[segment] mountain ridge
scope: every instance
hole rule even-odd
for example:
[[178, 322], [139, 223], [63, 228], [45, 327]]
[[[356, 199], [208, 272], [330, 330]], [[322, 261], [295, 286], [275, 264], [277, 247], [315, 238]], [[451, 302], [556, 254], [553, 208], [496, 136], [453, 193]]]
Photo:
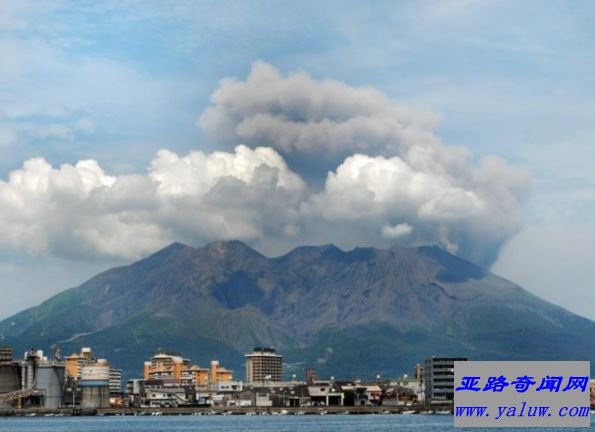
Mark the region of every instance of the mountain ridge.
[[300, 372], [306, 365], [333, 376], [374, 375], [381, 370], [385, 375], [407, 373], [414, 364], [433, 354], [464, 355], [479, 359], [561, 359], [569, 355], [595, 360], [595, 344], [589, 336], [595, 331], [595, 323], [541, 299], [518, 286], [454, 255], [436, 246], [376, 248], [366, 247], [343, 251], [334, 245], [302, 246], [277, 257], [269, 258], [239, 241], [217, 241], [200, 248], [174, 243], [132, 264], [107, 270], [81, 284], [0, 322], [0, 339], [22, 350], [27, 345], [48, 347], [55, 343], [63, 344], [63, 349], [76, 351], [83, 345], [89, 345], [133, 376], [138, 374], [143, 362], [159, 347], [169, 347], [203, 364], [215, 357], [240, 371], [244, 353], [256, 345], [274, 346], [285, 355], [289, 372]]

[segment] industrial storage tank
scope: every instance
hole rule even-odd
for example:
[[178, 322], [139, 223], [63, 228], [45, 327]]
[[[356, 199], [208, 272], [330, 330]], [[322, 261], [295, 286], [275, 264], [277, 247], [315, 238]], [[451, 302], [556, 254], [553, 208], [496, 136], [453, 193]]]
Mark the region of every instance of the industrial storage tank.
[[[0, 364], [0, 394], [8, 393], [20, 390], [20, 372], [20, 367], [16, 364]], [[14, 401], [3, 403], [5, 404], [0, 403], [0, 407], [4, 406], [7, 407], [14, 405]]]
[[110, 376], [109, 371], [109, 366], [105, 363], [99, 363], [91, 366], [85, 366], [81, 368], [81, 381], [80, 385], [82, 390], [82, 395], [81, 408], [107, 408], [110, 406], [109, 401], [109, 380]]
[[0, 394], [5, 393], [16, 391], [20, 389], [20, 368], [17, 364], [12, 364], [6, 365], [2, 364], [0, 367]]
[[48, 364], [41, 363], [37, 368], [36, 384], [35, 387], [43, 392], [44, 399], [44, 407], [50, 409], [58, 408], [62, 406], [63, 396], [63, 390], [65, 374], [65, 366], [62, 364], [46, 363]]

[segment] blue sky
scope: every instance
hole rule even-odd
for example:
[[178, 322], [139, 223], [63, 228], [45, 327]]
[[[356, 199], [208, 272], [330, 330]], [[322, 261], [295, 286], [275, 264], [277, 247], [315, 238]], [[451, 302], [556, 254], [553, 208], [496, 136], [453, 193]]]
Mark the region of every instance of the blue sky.
[[[161, 148], [182, 156], [196, 150], [210, 155], [215, 150], [231, 152], [236, 144], [223, 143], [222, 132], [199, 126], [198, 119], [212, 103], [211, 97], [227, 76], [244, 83], [258, 60], [278, 71], [285, 78], [302, 71], [318, 84], [331, 79], [354, 89], [372, 87], [392, 103], [416, 111], [416, 116], [435, 123], [430, 132], [446, 147], [466, 148], [471, 171], [488, 155], [502, 156], [508, 166], [522, 170], [531, 181], [531, 191], [519, 204], [512, 228], [486, 245], [491, 259], [477, 254], [478, 244], [464, 246], [473, 233], [462, 235], [459, 242], [461, 255], [478, 260], [535, 293], [590, 318], [595, 318], [594, 263], [593, 255], [595, 195], [595, 52], [595, 8], [588, 2], [475, 1], [321, 2], [245, 1], [229, 2], [138, 2], [3, 1], [0, 7], [0, 180], [8, 184], [10, 173], [23, 167], [25, 160], [42, 157], [54, 168], [93, 158], [108, 177], [150, 175], [150, 165]], [[69, 242], [81, 235], [87, 240], [93, 231], [72, 233], [49, 223], [32, 239], [25, 234], [0, 244], [0, 288], [9, 298], [0, 312], [4, 317], [81, 281], [100, 270], [147, 253], [149, 249], [187, 233], [195, 246], [212, 239], [187, 221], [167, 219], [139, 229], [138, 233], [152, 233], [160, 240], [121, 254], [116, 243], [94, 250], [92, 241], [80, 251]], [[244, 240], [271, 253], [279, 253], [302, 240], [318, 239], [316, 231], [300, 234], [299, 227], [309, 222], [331, 232], [320, 220], [357, 224], [362, 236], [347, 239], [339, 228], [324, 238], [348, 248], [367, 239], [369, 217], [355, 222], [338, 211], [347, 207], [338, 202], [335, 213], [295, 217], [295, 222], [270, 231], [245, 220]], [[324, 198], [335, 204], [331, 191], [324, 191], [327, 171], [336, 171], [353, 148], [328, 156], [273, 146], [316, 197], [304, 199], [309, 207]], [[417, 243], [441, 231], [383, 207], [373, 219], [385, 233], [421, 233]], [[29, 200], [47, 200], [50, 209], [64, 204], [60, 196], [27, 195]], [[456, 186], [486, 202], [492, 199], [484, 189], [467, 188]], [[186, 208], [189, 220], [206, 210], [191, 203]], [[394, 157], [380, 149], [365, 147], [369, 157]], [[24, 206], [21, 216], [44, 218], [44, 213], [31, 216], [37, 205]], [[0, 209], [7, 221], [19, 220], [19, 213]], [[112, 181], [106, 177], [96, 187], [108, 187]], [[384, 247], [387, 241], [380, 238], [370, 244]], [[262, 220], [275, 219], [273, 204], [269, 213]], [[295, 186], [294, 194], [306, 194], [303, 186]], [[17, 226], [27, 233], [27, 222]], [[131, 214], [129, 208], [117, 218]]]

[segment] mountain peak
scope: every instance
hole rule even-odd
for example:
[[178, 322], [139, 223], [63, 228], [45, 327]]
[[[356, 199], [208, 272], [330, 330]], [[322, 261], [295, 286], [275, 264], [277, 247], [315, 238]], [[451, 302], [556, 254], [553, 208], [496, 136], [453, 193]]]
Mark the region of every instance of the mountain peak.
[[217, 241], [209, 243], [205, 247], [206, 251], [214, 258], [220, 258], [232, 256], [242, 257], [253, 256], [262, 256], [259, 252], [238, 240], [229, 240], [227, 241]]
[[166, 258], [179, 253], [185, 250], [192, 249], [193, 248], [185, 244], [178, 242], [174, 242], [169, 245], [163, 248], [146, 258], [148, 260], [161, 259]]
[[151, 255], [132, 264], [131, 267], [136, 268], [144, 268], [151, 269], [161, 265], [165, 262], [171, 260], [175, 260], [187, 251], [193, 251], [193, 248], [180, 242], [175, 242], [159, 250]]
[[176, 251], [187, 248], [191, 248], [191, 247], [183, 243], [175, 241], [168, 246], [161, 250], [164, 250], [162, 251], [169, 250]]

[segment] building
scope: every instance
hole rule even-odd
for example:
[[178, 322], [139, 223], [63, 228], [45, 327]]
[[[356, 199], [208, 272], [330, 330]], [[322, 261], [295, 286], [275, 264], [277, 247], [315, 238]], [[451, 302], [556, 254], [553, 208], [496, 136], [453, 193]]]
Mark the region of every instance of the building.
[[43, 355], [43, 351], [31, 349], [25, 353], [23, 361], [12, 361], [12, 348], [2, 348], [0, 354], [0, 406], [15, 408], [40, 408], [53, 409], [62, 407], [65, 366], [58, 356], [49, 359]]
[[52, 360], [48, 360], [45, 356], [37, 362], [35, 373], [35, 388], [39, 390], [43, 396], [43, 407], [47, 409], [55, 409], [63, 406], [63, 398], [65, 374], [65, 366], [63, 362]]
[[9, 397], [13, 394], [21, 389], [21, 380], [22, 372], [21, 365], [17, 362], [13, 361], [13, 349], [9, 347], [2, 347], [0, 350], [0, 408], [15, 408], [20, 401], [16, 398]]
[[144, 380], [182, 380], [182, 378], [191, 378], [189, 360], [176, 355], [173, 355], [161, 352], [153, 356], [149, 361], [144, 363]]
[[81, 371], [83, 367], [92, 365], [95, 361], [90, 347], [82, 347], [80, 354], [74, 353], [65, 359], [66, 371], [66, 376], [77, 380], [81, 380]]
[[223, 393], [242, 392], [244, 388], [243, 385], [242, 381], [237, 380], [239, 381], [222, 381], [217, 383], [216, 388], [217, 393]]
[[213, 360], [211, 361], [210, 376], [210, 384], [215, 385], [225, 382], [229, 382], [233, 381], [233, 375], [232, 371], [228, 370], [224, 367], [220, 366], [219, 361]]
[[192, 366], [190, 369], [194, 382], [198, 386], [215, 386], [220, 383], [233, 381], [233, 371], [227, 369], [221, 366], [218, 360], [212, 360], [210, 368], [202, 368], [196, 365]]
[[344, 406], [344, 393], [340, 385], [339, 385], [333, 381], [318, 381], [308, 385], [307, 389], [308, 395], [312, 405], [319, 406]]
[[[75, 353], [63, 360], [58, 346], [52, 346], [53, 356], [49, 358], [43, 355], [43, 351], [31, 349], [26, 352], [21, 362], [12, 360], [12, 348], [0, 348], [0, 406], [20, 408], [36, 408], [55, 409], [67, 406], [89, 408], [98, 408], [109, 407], [109, 398], [110, 380], [112, 376], [107, 360], [93, 358], [91, 348], [83, 348], [80, 354]], [[113, 369], [114, 386], [118, 382], [118, 393], [121, 379], [121, 370]]]
[[110, 397], [110, 368], [106, 359], [98, 359], [96, 363], [81, 368], [81, 377], [80, 386], [82, 395], [81, 400], [81, 408], [106, 408], [110, 406], [109, 395]]
[[109, 372], [109, 388], [110, 394], [121, 394], [121, 388], [122, 370], [110, 367]]
[[414, 370], [414, 379], [418, 381], [418, 382], [422, 382], [423, 380], [423, 365], [422, 367], [419, 363], [415, 365]]
[[423, 372], [423, 376], [425, 391], [425, 399], [426, 403], [452, 403], [454, 396], [454, 361], [467, 361], [467, 358], [459, 357], [438, 357], [434, 356], [426, 359]]
[[211, 370], [208, 368], [203, 368], [197, 365], [193, 365], [190, 369], [190, 371], [193, 377], [193, 381], [196, 386], [206, 387], [210, 384], [211, 374]]
[[95, 359], [91, 347], [82, 347], [80, 353], [73, 353], [64, 359], [66, 373], [65, 380], [65, 389], [64, 404], [68, 406], [80, 406], [86, 408], [92, 408], [105, 407], [109, 406], [109, 398], [110, 394], [116, 395], [121, 393], [121, 379], [122, 371], [111, 367], [106, 359]]
[[132, 379], [128, 381], [126, 387], [126, 392], [128, 400], [129, 406], [134, 407], [140, 407], [142, 402], [142, 398], [145, 393], [145, 383], [146, 383], [144, 379]]
[[11, 347], [0, 347], [0, 363], [7, 364], [9, 364], [13, 362], [13, 348]]
[[[421, 375], [411, 377], [405, 374], [395, 380], [390, 380], [388, 388], [385, 389], [390, 399], [391, 394], [401, 404], [408, 402], [412, 403], [417, 402], [424, 402], [424, 390], [421, 379]], [[419, 370], [424, 368], [418, 364], [415, 368], [414, 373], [417, 375]], [[384, 405], [386, 401], [384, 399], [383, 404]]]
[[66, 357], [65, 362], [66, 377], [77, 379], [80, 379], [80, 374], [79, 355], [73, 352], [70, 356]]
[[188, 388], [176, 386], [166, 386], [157, 384], [153, 384], [146, 387], [145, 397], [143, 401], [143, 406], [155, 408], [177, 408], [175, 407], [194, 405], [195, 393], [191, 392]]
[[312, 384], [313, 382], [318, 380], [317, 372], [313, 369], [311, 368], [309, 368], [305, 370], [306, 383]]
[[197, 365], [190, 366], [190, 361], [179, 356], [162, 353], [158, 353], [145, 363], [144, 370], [144, 380], [151, 381], [157, 380], [167, 382], [176, 382], [182, 384], [193, 384], [199, 386], [214, 386], [221, 382], [226, 382], [233, 381], [233, 372], [220, 365], [219, 361], [215, 360], [211, 361], [210, 368], [202, 368]]
[[276, 353], [273, 348], [262, 348], [256, 347], [252, 353], [245, 355], [246, 363], [246, 382], [249, 384], [263, 384], [266, 382], [283, 382], [282, 371], [282, 355]]

